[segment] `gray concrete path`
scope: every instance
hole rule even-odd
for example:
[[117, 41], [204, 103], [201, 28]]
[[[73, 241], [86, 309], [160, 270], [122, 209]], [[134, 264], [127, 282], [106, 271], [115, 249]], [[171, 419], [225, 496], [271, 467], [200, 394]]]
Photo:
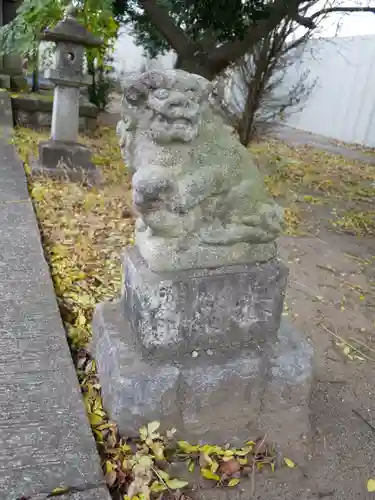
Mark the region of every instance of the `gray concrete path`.
[[16, 500], [22, 497], [39, 499], [44, 497], [39, 494], [51, 492], [56, 487], [78, 488], [83, 492], [64, 495], [62, 499], [109, 500], [110, 496], [105, 486], [94, 441], [83, 405], [81, 395], [59, 312], [48, 267], [44, 257], [37, 223], [28, 193], [24, 169], [7, 137], [11, 129], [9, 119], [7, 95], [0, 93], [0, 125], [1, 129], [0, 148], [0, 500]]
[[273, 137], [294, 146], [301, 146], [305, 145], [331, 153], [341, 155], [347, 158], [364, 162], [375, 165], [375, 149], [373, 154], [362, 152], [359, 148], [349, 144], [345, 145], [327, 137], [315, 134], [305, 131], [286, 126], [278, 125], [271, 130], [273, 131], [269, 134]]

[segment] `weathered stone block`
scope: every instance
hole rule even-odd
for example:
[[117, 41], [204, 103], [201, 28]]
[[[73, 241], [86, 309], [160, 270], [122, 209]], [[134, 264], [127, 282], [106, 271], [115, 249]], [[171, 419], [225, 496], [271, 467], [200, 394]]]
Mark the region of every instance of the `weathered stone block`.
[[246, 350], [243, 354], [233, 358], [224, 357], [212, 359], [205, 354], [199, 358], [186, 359], [181, 366], [181, 381], [179, 395], [179, 403], [183, 420], [185, 439], [206, 439], [213, 443], [218, 442], [230, 437], [232, 443], [241, 444], [245, 441], [255, 436], [251, 433], [256, 430], [256, 418], [260, 411], [262, 390], [262, 360], [251, 351]]
[[13, 120], [11, 104], [10, 98], [8, 92], [2, 90], [0, 93], [0, 137], [3, 138], [8, 136], [11, 131], [13, 124]]
[[[267, 389], [262, 396], [262, 411], [258, 419], [257, 429], [261, 430], [261, 434], [265, 434], [281, 448], [291, 450], [288, 455], [302, 465], [306, 457], [306, 440], [309, 436], [310, 426], [310, 400], [313, 375], [313, 349], [309, 342], [285, 320], [282, 320], [278, 333], [278, 341], [274, 344], [270, 343], [267, 353], [269, 357], [269, 369], [266, 375], [267, 381]], [[294, 429], [291, 434], [288, 429]]]
[[67, 178], [74, 181], [80, 181], [94, 183], [100, 183], [100, 171], [93, 165], [91, 157], [91, 152], [87, 147], [80, 144], [60, 141], [49, 140], [39, 143], [39, 162], [32, 165], [32, 171], [33, 175], [47, 175], [56, 178]]
[[109, 409], [112, 420], [116, 421], [124, 435], [133, 436], [138, 434], [139, 427], [155, 419], [162, 421], [164, 428], [181, 427], [182, 423], [178, 402], [179, 370], [172, 363], [160, 366], [156, 366], [150, 361], [141, 360], [133, 343], [130, 324], [125, 321], [120, 305], [102, 304], [97, 307], [93, 321], [93, 328], [94, 332], [92, 348], [97, 364], [100, 368], [100, 380], [103, 390], [103, 401], [105, 408]]
[[276, 337], [281, 315], [288, 270], [285, 265], [276, 258], [263, 264], [227, 266], [215, 269], [157, 273], [151, 271], [141, 256], [137, 248], [133, 247], [126, 252], [123, 263], [125, 278], [123, 296], [123, 302], [126, 315], [132, 326], [141, 349], [146, 356], [162, 357], [166, 354], [169, 358], [190, 353], [194, 350], [216, 349], [225, 350], [251, 345], [255, 346]]
[[113, 304], [102, 304], [94, 311], [92, 353], [97, 362], [104, 403], [112, 419], [116, 420], [122, 433], [135, 434], [140, 426], [151, 420], [160, 419], [164, 428], [175, 427], [192, 441], [219, 442], [230, 442], [235, 445], [266, 432], [271, 440], [275, 439], [281, 448], [299, 449], [302, 441], [301, 435], [309, 433], [309, 411], [308, 404], [312, 374], [312, 347], [287, 325], [283, 324], [276, 339], [271, 339], [258, 350], [246, 347], [233, 351], [202, 352], [197, 356], [186, 355], [178, 359], [158, 360], [151, 355], [147, 361], [142, 358], [135, 345], [131, 325], [124, 317], [121, 301]]
[[37, 123], [40, 128], [48, 128], [51, 126], [52, 116], [51, 114], [43, 112], [38, 112], [37, 115]]
[[25, 75], [21, 74], [22, 75], [10, 75], [11, 90], [18, 92], [23, 92], [27, 91], [29, 87], [27, 79]]
[[10, 75], [0, 74], [0, 87], [5, 89], [9, 89], [11, 84]]
[[26, 91], [28, 88], [28, 84], [26, 76], [23, 71], [22, 57], [18, 55], [12, 54], [13, 55], [8, 54], [1, 57], [0, 66], [0, 72], [1, 74], [0, 79], [4, 82], [3, 88], [10, 89], [14, 91]]

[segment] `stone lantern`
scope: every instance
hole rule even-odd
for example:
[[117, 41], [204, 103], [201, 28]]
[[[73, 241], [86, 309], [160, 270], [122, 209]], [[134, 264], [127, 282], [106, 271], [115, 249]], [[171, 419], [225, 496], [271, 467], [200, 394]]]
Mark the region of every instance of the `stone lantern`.
[[56, 52], [55, 67], [46, 71], [46, 76], [55, 86], [50, 140], [39, 143], [39, 164], [34, 166], [33, 173], [43, 173], [56, 177], [67, 177], [73, 180], [83, 180], [89, 177], [98, 180], [99, 173], [92, 163], [90, 149], [78, 143], [79, 129], [79, 112], [80, 88], [91, 85], [91, 77], [83, 73], [84, 51], [85, 47], [99, 47], [103, 43], [101, 39], [88, 32], [84, 26], [79, 23], [75, 17], [76, 11], [74, 7], [69, 6], [63, 19], [51, 30], [46, 30], [40, 39], [56, 43]]

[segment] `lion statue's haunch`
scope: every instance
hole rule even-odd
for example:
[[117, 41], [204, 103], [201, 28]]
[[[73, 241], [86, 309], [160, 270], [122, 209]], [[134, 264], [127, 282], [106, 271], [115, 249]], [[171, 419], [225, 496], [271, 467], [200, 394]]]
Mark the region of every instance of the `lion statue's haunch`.
[[121, 149], [125, 160], [132, 172], [133, 200], [136, 216], [136, 244], [151, 269], [157, 271], [204, 268], [265, 261], [273, 257], [276, 251], [275, 240], [280, 231], [283, 217], [282, 209], [267, 195], [263, 181], [248, 150], [240, 144], [232, 129], [224, 124], [223, 118], [209, 103], [212, 90], [211, 83], [201, 77], [178, 70], [146, 72], [126, 82], [123, 100], [122, 120], [118, 124]]

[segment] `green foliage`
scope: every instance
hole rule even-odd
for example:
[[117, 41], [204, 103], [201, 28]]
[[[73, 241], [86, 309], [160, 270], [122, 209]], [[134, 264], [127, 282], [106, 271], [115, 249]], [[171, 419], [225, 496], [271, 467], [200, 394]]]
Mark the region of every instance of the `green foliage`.
[[95, 60], [88, 64], [88, 72], [92, 77], [93, 81], [88, 90], [89, 97], [89, 101], [94, 104], [100, 109], [102, 110], [106, 109], [109, 104], [110, 100], [110, 95], [114, 87], [113, 82], [110, 77], [110, 74], [112, 70], [112, 66], [108, 63], [104, 63], [97, 67], [95, 67]]
[[[339, 4], [332, 7], [324, 2], [321, 9], [317, 8], [321, 2], [317, 0], [194, 0], [113, 0], [114, 16], [129, 24], [138, 44], [143, 46], [151, 58], [172, 48], [178, 55], [175, 67], [199, 74], [212, 80], [245, 55], [253, 51], [255, 45], [286, 20], [291, 20], [307, 30], [314, 30], [319, 20], [334, 12], [368, 12], [375, 13], [375, 7], [349, 6], [344, 7]], [[314, 11], [308, 15], [309, 10]]]
[[[1, 53], [4, 54], [9, 52], [18, 53], [27, 59], [30, 69], [34, 70], [37, 64], [40, 36], [47, 27], [51, 28], [62, 19], [64, 11], [69, 4], [70, 0], [24, 0], [18, 9], [16, 18], [0, 30], [0, 34], [2, 38]], [[110, 89], [106, 76], [108, 72], [108, 60], [112, 54], [119, 27], [118, 22], [113, 18], [112, 0], [81, 0], [75, 3], [78, 11], [77, 18], [90, 32], [102, 39], [104, 43], [101, 47], [89, 49], [86, 53], [88, 66], [92, 71], [94, 89], [90, 89], [90, 95], [93, 95], [94, 103], [102, 103], [107, 100]]]
[[81, 0], [79, 4], [78, 19], [90, 32], [102, 39], [104, 43], [101, 47], [88, 50], [87, 55], [88, 62], [95, 60], [99, 67], [104, 65], [107, 57], [111, 55], [113, 51], [114, 45], [118, 32], [119, 26], [118, 22], [114, 19], [112, 9], [112, 0]]
[[[27, 58], [38, 48], [40, 41], [40, 36], [47, 27], [51, 28], [56, 25], [58, 21], [62, 19], [64, 11], [71, 1], [67, 0], [23, 0], [17, 11], [17, 15], [12, 22], [1, 28], [2, 43], [1, 50], [2, 54], [8, 51], [19, 53]], [[118, 24], [114, 19], [112, 15], [112, 0], [80, 0], [76, 2], [78, 11], [78, 20], [82, 22], [92, 33], [103, 38], [105, 46], [110, 46], [113, 38], [117, 34]]]
[[109, 75], [112, 69], [111, 62], [114, 48], [114, 44], [118, 34], [119, 24], [113, 17], [111, 0], [85, 0], [83, 7], [79, 12], [78, 18], [87, 29], [102, 39], [104, 43], [101, 47], [88, 49], [86, 53], [89, 74], [92, 76], [93, 80], [92, 84], [89, 88], [89, 100], [101, 109], [105, 109], [109, 103], [109, 96], [112, 90], [112, 84]]
[[[161, 0], [157, 3], [166, 8], [176, 24], [185, 31], [191, 40], [198, 42], [210, 35], [216, 44], [228, 41], [241, 39], [251, 24], [269, 15], [267, 2], [263, 0], [180, 0]], [[170, 48], [168, 43], [142, 9], [142, 1], [126, 0], [115, 0], [113, 4], [114, 14], [131, 25], [138, 44], [143, 46], [148, 53], [152, 57], [164, 52]]]
[[17, 15], [13, 21], [0, 29], [0, 35], [2, 39], [2, 43], [0, 49], [2, 55], [11, 52], [19, 54], [23, 56], [28, 60], [29, 66], [33, 69], [37, 61], [39, 43], [38, 36], [47, 26], [55, 24], [60, 19], [64, 5], [63, 0], [44, 0], [42, 3], [35, 0], [24, 0], [18, 9]]

